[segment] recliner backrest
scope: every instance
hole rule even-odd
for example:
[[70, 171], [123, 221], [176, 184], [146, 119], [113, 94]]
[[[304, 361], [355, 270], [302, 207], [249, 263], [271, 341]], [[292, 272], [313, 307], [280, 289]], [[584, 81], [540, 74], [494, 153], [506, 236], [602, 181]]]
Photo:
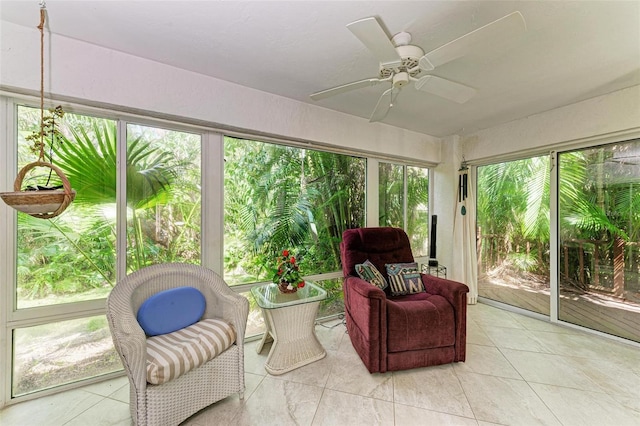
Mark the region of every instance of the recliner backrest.
[[403, 229], [390, 227], [372, 227], [368, 228], [359, 228], [344, 230], [343, 239], [340, 245], [343, 273], [345, 277], [349, 275], [356, 276], [355, 265], [370, 260], [383, 275], [388, 278], [385, 265], [389, 263], [405, 263], [414, 261], [408, 237]]

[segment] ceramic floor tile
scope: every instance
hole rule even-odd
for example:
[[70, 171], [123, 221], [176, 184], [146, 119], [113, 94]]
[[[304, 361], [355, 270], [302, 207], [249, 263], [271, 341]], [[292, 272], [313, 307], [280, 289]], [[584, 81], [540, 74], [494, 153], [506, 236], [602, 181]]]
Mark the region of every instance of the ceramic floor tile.
[[547, 352], [560, 355], [578, 357], [602, 359], [607, 360], [606, 351], [607, 351], [606, 344], [615, 343], [610, 341], [603, 343], [605, 347], [599, 348], [602, 344], [598, 340], [598, 336], [591, 336], [583, 334], [568, 334], [539, 331], [530, 331], [536, 340], [540, 342], [547, 348]]
[[324, 387], [328, 379], [335, 354], [333, 351], [327, 351], [327, 354], [324, 358], [293, 370], [283, 374], [271, 377], [281, 380], [285, 380], [315, 386]]
[[395, 425], [402, 426], [422, 426], [427, 425], [450, 426], [477, 426], [476, 419], [457, 416], [452, 415], [399, 404], [395, 404]]
[[238, 395], [236, 394], [228, 397], [215, 403], [195, 414], [181, 424], [181, 426], [198, 426], [221, 425], [230, 425], [234, 419], [243, 408], [245, 401], [240, 400]]
[[485, 332], [498, 348], [504, 348], [513, 349], [536, 352], [549, 353], [550, 351], [544, 343], [536, 339], [533, 333], [527, 330], [521, 329], [487, 326], [485, 328], [484, 326]]
[[337, 351], [342, 340], [346, 335], [346, 328], [342, 321], [343, 320], [334, 320], [326, 323], [318, 324], [315, 327], [316, 335], [322, 346], [328, 351]]
[[[255, 352], [257, 341], [247, 343], [245, 347], [246, 392], [244, 401], [233, 395], [201, 411], [185, 421], [182, 426], [323, 424], [341, 426], [451, 424], [486, 426], [552, 424], [576, 425], [595, 424], [622, 426], [640, 424], [640, 348], [589, 334], [581, 330], [558, 326], [486, 305], [471, 305], [467, 324], [467, 362], [382, 374], [369, 374], [356, 352], [343, 325], [337, 320], [334, 328], [316, 327], [316, 333], [328, 353], [326, 358], [281, 376], [269, 376], [264, 369], [270, 343], [260, 355]], [[99, 424], [121, 426], [130, 425], [128, 380], [122, 377], [67, 392], [9, 406], [0, 411], [0, 424], [10, 426]]]
[[82, 387], [82, 390], [103, 396], [109, 396], [129, 383], [129, 382], [126, 376], [124, 376], [104, 381], [106, 382], [97, 383]]
[[393, 403], [376, 399], [326, 389], [323, 394], [313, 421], [312, 425], [317, 426], [354, 425], [367, 425], [394, 426], [394, 408]]
[[348, 334], [346, 334], [342, 340], [338, 349], [339, 352], [344, 352], [357, 355], [357, 353], [352, 343]]
[[494, 342], [493, 342], [485, 332], [482, 326], [473, 321], [468, 321], [467, 326], [467, 344], [473, 344], [489, 346], [495, 346]]
[[455, 372], [468, 372], [491, 375], [501, 377], [519, 379], [523, 379], [510, 363], [502, 354], [498, 348], [471, 344], [467, 344], [466, 355], [466, 361], [452, 364]]
[[481, 325], [489, 325], [510, 328], [524, 329], [524, 326], [517, 321], [509, 312], [482, 304], [477, 304], [468, 307], [468, 318]]
[[526, 382], [522, 380], [517, 380], [470, 373], [459, 374], [460, 381], [477, 420], [509, 425], [561, 425], [558, 420]]
[[130, 391], [128, 380], [127, 383], [118, 389], [108, 396], [109, 398], [117, 400], [128, 404], [130, 400]]
[[528, 330], [535, 331], [542, 331], [558, 333], [569, 334], [579, 334], [584, 333], [577, 329], [565, 326], [554, 324], [546, 320], [538, 319], [522, 315], [515, 314], [514, 318]]
[[253, 341], [246, 344], [244, 350], [245, 372], [261, 375], [266, 375], [267, 373], [264, 368], [264, 364], [267, 358], [269, 352], [271, 348], [271, 342], [265, 345], [259, 355], [256, 351], [259, 341]]
[[530, 382], [541, 383], [587, 390], [599, 389], [597, 383], [584, 373], [578, 366], [580, 359], [550, 354], [544, 354], [506, 349], [501, 349], [503, 354], [526, 381]]
[[[586, 358], [577, 358], [576, 367], [586, 376], [596, 383], [602, 392], [612, 395], [626, 396], [631, 395], [635, 396], [640, 402], [640, 374], [637, 373], [625, 367], [611, 362]], [[586, 389], [589, 390], [597, 390], [595, 389]]]
[[623, 406], [616, 399], [602, 393], [579, 390], [547, 385], [532, 383], [531, 386], [534, 390], [559, 419], [565, 425], [597, 426], [608, 425], [640, 425], [640, 411]]
[[459, 381], [450, 365], [446, 365], [394, 372], [393, 371], [394, 394], [394, 401], [401, 404], [466, 417], [473, 417], [473, 413]]
[[84, 426], [88, 425], [97, 426], [125, 426], [132, 425], [133, 421], [130, 415], [129, 404], [107, 398], [105, 398], [90, 409], [84, 412], [65, 424], [65, 426]]
[[4, 425], [19, 426], [46, 425], [49, 426], [56, 426], [64, 424], [104, 399], [104, 398], [98, 395], [78, 389], [76, 389], [54, 395], [46, 396], [32, 401], [28, 401], [7, 407], [0, 411], [0, 424]]
[[240, 400], [239, 395], [235, 394], [213, 404], [197, 413], [187, 420], [182, 426], [202, 426], [230, 424], [233, 419], [242, 410], [245, 403], [255, 391], [264, 378], [264, 376], [245, 373], [245, 397], [244, 401]]
[[323, 392], [323, 388], [277, 379], [267, 376], [262, 381], [256, 390], [246, 401], [236, 416], [232, 419], [230, 424], [237, 425], [272, 425], [276, 426], [285, 425], [310, 425]]
[[346, 352], [336, 352], [331, 372], [325, 388], [368, 397], [389, 401], [393, 401], [393, 384], [392, 373], [388, 372], [383, 374], [378, 373], [370, 374], [357, 354]]

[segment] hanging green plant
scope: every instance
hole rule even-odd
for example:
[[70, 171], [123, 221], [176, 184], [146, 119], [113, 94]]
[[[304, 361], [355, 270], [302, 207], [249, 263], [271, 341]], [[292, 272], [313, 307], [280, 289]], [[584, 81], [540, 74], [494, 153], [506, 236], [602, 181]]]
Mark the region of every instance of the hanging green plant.
[[[33, 143], [32, 151], [38, 155], [38, 160], [28, 164], [19, 171], [14, 184], [14, 191], [1, 193], [0, 196], [6, 204], [15, 209], [38, 218], [49, 219], [60, 215], [71, 203], [75, 198], [76, 192], [72, 189], [69, 181], [62, 171], [45, 158], [46, 138], [47, 136], [51, 149], [60, 134], [58, 127], [59, 121], [64, 115], [63, 108], [59, 106], [51, 110], [47, 116], [44, 112], [44, 26], [46, 18], [44, 2], [40, 10], [40, 25], [36, 28], [40, 29], [41, 41], [40, 56], [41, 64], [40, 75], [41, 79], [40, 96], [40, 129], [25, 138]], [[50, 168], [47, 179], [44, 185], [32, 184], [23, 189], [23, 182], [28, 172], [37, 167]], [[53, 171], [59, 178], [62, 184], [50, 186]]]

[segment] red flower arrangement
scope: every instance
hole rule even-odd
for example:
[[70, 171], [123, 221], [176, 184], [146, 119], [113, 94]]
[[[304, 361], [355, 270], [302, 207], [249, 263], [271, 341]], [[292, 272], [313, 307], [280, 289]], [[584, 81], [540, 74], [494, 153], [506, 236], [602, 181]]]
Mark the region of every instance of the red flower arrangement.
[[289, 252], [289, 250], [283, 250], [281, 254], [276, 258], [277, 266], [273, 278], [273, 282], [277, 284], [286, 283], [287, 290], [292, 291], [295, 289], [304, 287], [305, 283], [300, 273], [296, 257]]

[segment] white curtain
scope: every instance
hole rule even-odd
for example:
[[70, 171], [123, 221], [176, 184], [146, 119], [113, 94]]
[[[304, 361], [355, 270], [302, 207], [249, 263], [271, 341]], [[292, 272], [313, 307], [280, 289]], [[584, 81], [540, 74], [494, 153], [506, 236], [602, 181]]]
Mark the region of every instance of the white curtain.
[[456, 199], [456, 206], [454, 220], [454, 264], [451, 273], [451, 278], [456, 281], [462, 282], [469, 287], [468, 300], [468, 304], [476, 304], [478, 295], [477, 274], [477, 258], [476, 243], [475, 214], [476, 206], [474, 186], [471, 181], [471, 175], [467, 166], [463, 163], [458, 173], [458, 187]]

